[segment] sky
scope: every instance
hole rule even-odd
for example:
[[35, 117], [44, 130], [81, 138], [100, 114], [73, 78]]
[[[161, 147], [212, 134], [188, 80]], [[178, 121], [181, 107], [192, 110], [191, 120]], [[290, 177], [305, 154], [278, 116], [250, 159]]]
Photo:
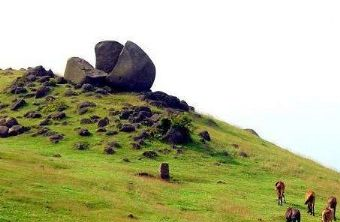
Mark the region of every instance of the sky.
[[0, 17], [0, 67], [5, 68], [10, 67], [17, 68], [42, 65], [62, 75], [68, 58], [74, 56], [81, 57], [94, 64], [94, 45], [101, 40], [133, 41], [142, 47], [152, 59], [157, 69], [157, 76], [152, 89], [164, 91], [184, 99], [198, 111], [209, 114], [242, 128], [253, 128], [264, 138], [294, 152], [317, 161], [329, 167], [340, 170], [340, 84], [340, 1], [300, 1], [294, 0], [282, 1], [270, 0], [266, 1], [186, 0], [161, 1], [157, 0], [127, 0], [121, 1], [105, 0], [87, 1], [5, 0], [0, 3], [1, 10]]

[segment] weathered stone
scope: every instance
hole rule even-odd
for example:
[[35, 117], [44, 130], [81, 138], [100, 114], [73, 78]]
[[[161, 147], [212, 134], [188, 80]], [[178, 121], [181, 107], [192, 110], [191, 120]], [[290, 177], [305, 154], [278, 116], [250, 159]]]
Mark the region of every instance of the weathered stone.
[[23, 99], [17, 99], [11, 106], [11, 110], [14, 110], [15, 111], [19, 109], [27, 104], [25, 100]]
[[155, 91], [157, 92], [147, 92], [142, 95], [142, 99], [143, 99], [150, 102], [150, 103], [159, 107], [166, 107], [181, 110], [185, 111], [189, 111], [189, 107], [187, 103], [185, 101], [181, 101], [181, 100], [174, 96], [172, 96], [160, 91]]
[[15, 136], [21, 134], [25, 132], [25, 127], [24, 127], [20, 125], [16, 125], [12, 126], [10, 129], [9, 127], [8, 134], [11, 136]]
[[99, 129], [100, 128], [107, 126], [109, 124], [109, 120], [106, 116], [105, 118], [99, 120], [97, 126], [98, 124]]
[[83, 108], [92, 107], [96, 107], [96, 104], [94, 102], [84, 101], [85, 102], [81, 102], [78, 106], [79, 109]]
[[66, 114], [63, 112], [55, 112], [57, 113], [53, 113], [49, 115], [49, 119], [50, 118], [54, 120], [60, 120], [66, 118]]
[[27, 70], [26, 75], [27, 76], [32, 75], [37, 77], [48, 76], [52, 76], [50, 77], [54, 76], [54, 73], [50, 70], [46, 71], [46, 69], [42, 66], [36, 66], [38, 67], [31, 68]]
[[88, 129], [80, 129], [78, 133], [80, 136], [90, 136], [91, 134]]
[[76, 57], [72, 57], [67, 61], [66, 70], [65, 68], [64, 78], [68, 81], [72, 82], [74, 84], [83, 85], [81, 84], [88, 83], [94, 85], [103, 85], [105, 84], [105, 80], [108, 74], [100, 70], [94, 69], [93, 66], [83, 59]]
[[50, 89], [50, 88], [46, 86], [41, 86], [43, 87], [38, 88], [35, 95], [36, 98], [40, 98], [44, 97], [49, 93]]
[[207, 132], [209, 131], [203, 131], [199, 133], [199, 135], [203, 140], [207, 141], [211, 141], [211, 138], [209, 133]]
[[18, 125], [18, 121], [14, 118], [13, 117], [9, 117], [7, 118], [6, 119], [6, 124], [5, 125], [9, 128], [10, 128], [15, 125]]
[[29, 118], [41, 118], [42, 116], [39, 112], [35, 111], [31, 111], [27, 112], [25, 115], [24, 113], [24, 117]]
[[123, 124], [120, 129], [120, 131], [125, 132], [134, 132], [136, 130], [134, 125], [130, 124]]
[[6, 126], [0, 126], [0, 137], [5, 138], [3, 137], [8, 137], [8, 132], [9, 128]]
[[162, 163], [160, 166], [160, 175], [161, 179], [165, 180], [169, 180], [170, 178], [169, 164], [167, 163]]
[[95, 90], [94, 86], [92, 84], [86, 83], [84, 84], [83, 84], [81, 88], [83, 92], [91, 92]]
[[63, 135], [59, 134], [54, 134], [50, 136], [49, 139], [52, 143], [60, 143], [58, 142], [64, 138], [64, 136]]
[[127, 41], [118, 59], [117, 63], [113, 69], [110, 73], [107, 78], [108, 83], [112, 88], [117, 89], [124, 91], [145, 91], [149, 90], [152, 86], [155, 79], [156, 74], [156, 70], [154, 64], [146, 53], [138, 46], [134, 43], [130, 41]]
[[187, 128], [183, 127], [171, 127], [164, 137], [162, 138], [167, 142], [173, 144], [185, 144], [191, 141], [190, 131]]
[[145, 151], [144, 153], [143, 151], [143, 156], [151, 159], [158, 157], [158, 154], [154, 151]]
[[118, 42], [114, 41], [102, 41], [98, 43], [97, 43], [95, 47], [96, 61], [96, 68], [103, 71], [107, 73], [111, 72], [115, 66], [118, 60], [118, 58], [124, 46]]
[[85, 150], [89, 149], [89, 144], [86, 142], [78, 142], [74, 144], [74, 147], [79, 150]]

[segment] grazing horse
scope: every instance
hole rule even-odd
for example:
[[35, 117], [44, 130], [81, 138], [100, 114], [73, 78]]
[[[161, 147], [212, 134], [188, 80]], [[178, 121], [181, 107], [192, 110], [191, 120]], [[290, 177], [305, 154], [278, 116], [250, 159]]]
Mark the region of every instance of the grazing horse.
[[314, 216], [315, 216], [315, 193], [313, 191], [309, 191], [306, 193], [305, 200], [305, 205], [307, 205], [307, 213], [309, 213]]
[[327, 208], [323, 210], [322, 215], [322, 222], [332, 222], [333, 220], [334, 212], [332, 208], [327, 207]]
[[280, 181], [279, 181], [275, 184], [275, 188], [277, 192], [278, 201], [278, 205], [282, 205], [283, 202], [287, 202], [285, 200], [285, 194], [284, 196], [285, 190], [285, 186], [284, 182]]
[[300, 212], [298, 209], [290, 208], [288, 208], [285, 215], [286, 219], [286, 222], [300, 222], [301, 217]]
[[336, 197], [332, 196], [328, 199], [327, 204], [327, 208], [329, 208], [333, 210], [333, 217], [336, 222], [336, 211], [337, 201]]

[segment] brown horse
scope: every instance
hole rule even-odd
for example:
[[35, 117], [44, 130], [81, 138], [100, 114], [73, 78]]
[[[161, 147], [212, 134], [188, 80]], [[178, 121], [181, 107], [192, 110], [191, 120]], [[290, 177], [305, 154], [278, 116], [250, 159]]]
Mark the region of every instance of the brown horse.
[[292, 208], [288, 208], [285, 215], [286, 219], [286, 222], [300, 222], [301, 218], [300, 211], [297, 209]]
[[305, 200], [305, 205], [307, 205], [307, 213], [311, 214], [311, 215], [315, 216], [315, 193], [313, 191], [309, 191], [306, 193]]
[[283, 201], [284, 202], [286, 203], [285, 198], [285, 194], [284, 196], [285, 190], [285, 186], [284, 182], [280, 181], [278, 181], [277, 183], [276, 181], [275, 188], [277, 192], [278, 201], [278, 205], [282, 205]]
[[327, 207], [324, 211], [323, 209], [322, 216], [322, 222], [332, 222], [333, 220], [334, 212], [332, 208]]
[[328, 199], [327, 204], [327, 208], [329, 208], [333, 210], [333, 217], [336, 222], [336, 211], [337, 201], [336, 197], [332, 196]]

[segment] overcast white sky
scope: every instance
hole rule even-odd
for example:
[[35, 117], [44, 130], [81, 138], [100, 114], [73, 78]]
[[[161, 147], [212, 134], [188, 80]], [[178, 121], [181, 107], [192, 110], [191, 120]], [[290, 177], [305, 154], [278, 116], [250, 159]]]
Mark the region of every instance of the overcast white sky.
[[212, 114], [221, 119], [244, 128], [254, 128], [261, 136], [282, 146], [340, 170], [340, 90], [339, 86], [340, 62], [340, 1], [273, 1], [247, 1], [181, 0], [161, 1], [157, 0], [85, 1], [5, 0], [0, 2], [1, 11], [0, 16], [0, 67], [27, 67], [41, 64], [63, 75], [67, 57], [76, 56], [82, 57], [94, 64], [94, 44], [100, 40], [111, 39], [121, 41], [132, 40], [141, 46], [152, 58], [157, 68], [157, 75], [153, 90], [162, 90], [185, 99], [200, 111]]

